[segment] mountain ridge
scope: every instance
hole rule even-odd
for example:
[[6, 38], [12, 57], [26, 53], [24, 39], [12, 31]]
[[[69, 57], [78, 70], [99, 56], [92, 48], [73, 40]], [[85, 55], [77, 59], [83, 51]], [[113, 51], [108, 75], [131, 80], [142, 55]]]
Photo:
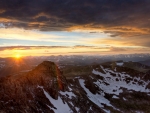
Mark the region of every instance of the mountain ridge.
[[[103, 113], [103, 110], [96, 105], [91, 102], [90, 102], [89, 98], [82, 96], [86, 94], [82, 90], [76, 89], [75, 88], [71, 89], [65, 78], [62, 74], [60, 70], [58, 68], [55, 63], [48, 61], [44, 61], [44, 62], [40, 64], [31, 71], [24, 75], [8, 76], [1, 78], [0, 87], [1, 88], [0, 93], [0, 112], [4, 112], [6, 113], [10, 112], [21, 113], [27, 113], [25, 112], [32, 113], [38, 113], [36, 112], [43, 113], [41, 112], [48, 113], [68, 113], [72, 112], [77, 113], [79, 109], [81, 112], [85, 112], [89, 110], [89, 107], [86, 106], [92, 106], [96, 113]], [[87, 102], [92, 104], [86, 105], [82, 105], [82, 103], [87, 103]], [[75, 106], [77, 106], [80, 108], [75, 108]]]
[[[139, 111], [140, 112], [150, 112], [149, 106], [150, 96], [150, 79], [149, 77], [150, 73], [145, 73], [145, 74], [119, 64], [120, 65], [114, 65], [114, 62], [109, 62], [98, 65], [99, 64], [88, 66], [80, 66], [76, 68], [72, 66], [65, 71], [61, 69], [61, 71], [58, 67], [54, 62], [48, 61], [44, 61], [32, 70], [26, 73], [19, 75], [6, 76], [0, 79], [0, 112], [5, 113], [13, 112], [18, 113], [44, 113], [90, 113], [111, 113], [109, 112], [116, 113], [126, 113], [126, 112], [130, 113]], [[70, 77], [65, 78], [66, 74], [73, 77]], [[71, 75], [76, 71], [77, 75]], [[88, 70], [87, 74], [83, 72]]]

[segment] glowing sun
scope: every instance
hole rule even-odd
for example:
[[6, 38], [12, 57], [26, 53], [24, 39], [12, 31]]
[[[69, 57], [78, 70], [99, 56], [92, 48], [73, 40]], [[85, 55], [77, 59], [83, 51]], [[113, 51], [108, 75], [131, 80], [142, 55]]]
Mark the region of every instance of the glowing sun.
[[15, 57], [16, 59], [17, 57], [17, 59], [21, 57], [21, 55], [20, 54], [16, 54]]

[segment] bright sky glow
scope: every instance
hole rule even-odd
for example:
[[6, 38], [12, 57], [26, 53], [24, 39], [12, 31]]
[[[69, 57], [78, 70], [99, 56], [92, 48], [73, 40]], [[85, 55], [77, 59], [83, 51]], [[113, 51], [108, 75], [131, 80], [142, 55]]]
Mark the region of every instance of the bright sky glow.
[[149, 53], [150, 49], [150, 16], [149, 12], [150, 8], [150, 1], [146, 0], [115, 1], [103, 0], [94, 0], [90, 1], [84, 0], [79, 1], [69, 0], [66, 3], [61, 0], [54, 1], [50, 0], [38, 0], [40, 1], [31, 0], [30, 2], [25, 0], [20, 1], [18, 6], [18, 0], [14, 1], [13, 0], [8, 2], [5, 0], [1, 0], [0, 9], [0, 57], [10, 57], [17, 53], [23, 56], [42, 56], [66, 54], [90, 54], [94, 55], [101, 54], [117, 54], [140, 53]]

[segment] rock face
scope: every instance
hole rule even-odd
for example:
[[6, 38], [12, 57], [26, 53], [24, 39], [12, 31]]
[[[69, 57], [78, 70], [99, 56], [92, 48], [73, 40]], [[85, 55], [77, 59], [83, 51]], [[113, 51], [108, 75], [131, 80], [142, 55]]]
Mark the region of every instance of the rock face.
[[[24, 75], [10, 76], [5, 77], [0, 79], [0, 113], [11, 113], [9, 112], [16, 113], [55, 113], [53, 112], [60, 113], [68, 113], [72, 112], [76, 113], [79, 111], [84, 113], [88, 111], [90, 112], [91, 111], [92, 113], [92, 108], [95, 112], [99, 113], [103, 112], [100, 108], [89, 100], [86, 96], [84, 97], [85, 93], [83, 90], [79, 91], [80, 89], [81, 88], [72, 90], [69, 86], [69, 83], [67, 83], [66, 79], [56, 65], [52, 62], [48, 61], [44, 61], [44, 62], [37, 66], [36, 68]], [[84, 104], [87, 103], [87, 105]]]
[[43, 94], [43, 92], [40, 88], [39, 86], [41, 86], [45, 89], [44, 90], [48, 92], [52, 98], [57, 99], [58, 99], [58, 93], [61, 89], [61, 91], [65, 91], [67, 88], [67, 83], [65, 78], [61, 73], [56, 65], [52, 62], [44, 61], [43, 63], [38, 66], [33, 70], [25, 75], [10, 76], [5, 78], [1, 79], [0, 86], [0, 100], [1, 100], [0, 104], [0, 108], [1, 112], [36, 112], [41, 111], [45, 112], [50, 111], [47, 105], [45, 104], [43, 103], [49, 103], [48, 105], [51, 105], [51, 103], [49, 102], [48, 101]]

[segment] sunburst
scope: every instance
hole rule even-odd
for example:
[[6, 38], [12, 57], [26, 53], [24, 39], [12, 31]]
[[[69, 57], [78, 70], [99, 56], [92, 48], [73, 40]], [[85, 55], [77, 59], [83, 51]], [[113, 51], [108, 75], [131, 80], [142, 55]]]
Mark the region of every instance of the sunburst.
[[15, 57], [16, 58], [18, 59], [22, 56], [20, 54], [16, 54]]

